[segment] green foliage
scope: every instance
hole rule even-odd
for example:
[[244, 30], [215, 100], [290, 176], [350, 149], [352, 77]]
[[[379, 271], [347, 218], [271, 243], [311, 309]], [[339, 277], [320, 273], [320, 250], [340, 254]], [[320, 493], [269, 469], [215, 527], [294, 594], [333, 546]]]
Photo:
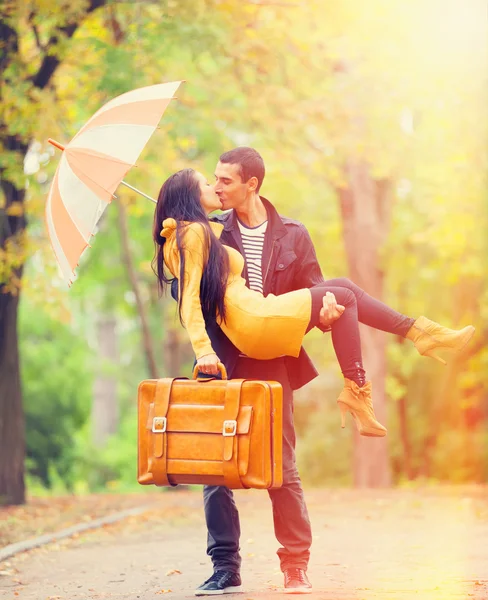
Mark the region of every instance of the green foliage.
[[109, 439], [103, 448], [95, 448], [90, 440], [90, 429], [86, 427], [77, 433], [75, 444], [77, 461], [73, 468], [73, 474], [76, 481], [76, 490], [80, 493], [92, 491], [108, 490], [126, 492], [143, 490], [137, 482], [137, 416], [133, 408], [127, 410], [120, 424], [119, 431]]
[[318, 487], [337, 487], [350, 485], [352, 481], [352, 473], [350, 468], [352, 455], [352, 430], [349, 422], [347, 430], [340, 430], [340, 417], [335, 400], [339, 390], [311, 384], [309, 389], [305, 388], [299, 395], [299, 400], [295, 401], [294, 418], [298, 438], [297, 445], [297, 463], [302, 481], [307, 485]]
[[[29, 216], [29, 255], [20, 331], [30, 470], [46, 483], [74, 486], [130, 486], [135, 477], [135, 392], [138, 382], [149, 374], [141, 343], [140, 317], [122, 255], [118, 202], [122, 202], [128, 214], [129, 243], [161, 373], [166, 375], [165, 352], [168, 330], [175, 326], [173, 302], [158, 298], [151, 269], [153, 204], [122, 188], [116, 192], [120, 199], [109, 206], [68, 294], [61, 285], [43, 222], [45, 196], [60, 155], [47, 156], [47, 136], [67, 142], [105, 101], [132, 88], [177, 79], [186, 80], [127, 181], [156, 198], [164, 178], [181, 167], [193, 166], [211, 177], [220, 152], [239, 144], [253, 145], [262, 152], [268, 169], [262, 192], [285, 214], [305, 222], [311, 234], [326, 278], [346, 274], [341, 218], [336, 192], [347, 180], [344, 166], [349, 160], [366, 159], [374, 177], [392, 181], [392, 226], [377, 267], [385, 273], [386, 301], [408, 315], [425, 314], [452, 326], [474, 322], [482, 339], [487, 329], [487, 171], [486, 64], [481, 25], [475, 18], [481, 2], [458, 3], [448, 12], [439, 0], [400, 2], [381, 0], [361, 4], [354, 0], [325, 5], [317, 0], [304, 3], [260, 3], [206, 0], [153, 3], [114, 3], [81, 20], [86, 3], [74, 0], [66, 11], [53, 1], [38, 3], [32, 16], [21, 5], [11, 19], [21, 39], [19, 55], [8, 66], [2, 97], [7, 132], [38, 143], [39, 171], [29, 176], [26, 211]], [[391, 456], [397, 482], [404, 478], [406, 450], [400, 435], [400, 402], [405, 398], [414, 476], [457, 480], [486, 478], [486, 459], [478, 449], [487, 445], [482, 433], [488, 414], [486, 377], [488, 354], [482, 345], [450, 372], [424, 362], [410, 346], [390, 339], [387, 385]], [[341, 380], [330, 338], [313, 331], [305, 342], [321, 372], [333, 382], [300, 394], [295, 413], [299, 435], [298, 456], [303, 479], [314, 484], [350, 481], [351, 437], [341, 431], [332, 387]], [[103, 313], [117, 316], [120, 359], [110, 367], [117, 375], [122, 429], [97, 453], [90, 443], [91, 355], [97, 353], [95, 321]], [[80, 19], [76, 35], [49, 50], [63, 59], [48, 87], [34, 91], [31, 79], [44, 58], [35, 36], [44, 42], [73, 16]], [[22, 153], [3, 151], [0, 158], [5, 177], [23, 187]], [[26, 259], [22, 246], [9, 243], [0, 255], [1, 280]], [[468, 450], [465, 442], [472, 437], [478, 442]], [[447, 13], [440, 28], [437, 15]], [[182, 363], [192, 360], [187, 350]]]
[[480, 483], [486, 482], [488, 478], [488, 433], [483, 422], [477, 427], [468, 430], [461, 426], [440, 432], [437, 442], [432, 455], [432, 467], [431, 472], [438, 481], [449, 481], [455, 483], [475, 482]]
[[74, 437], [79, 428], [85, 424], [88, 418], [91, 400], [92, 375], [88, 350], [71, 327], [49, 317], [37, 307], [24, 300], [20, 314], [19, 330], [21, 342], [20, 346], [26, 426], [26, 438], [29, 473], [48, 487], [53, 484], [53, 478], [61, 477], [69, 490], [74, 484], [74, 466], [75, 458]]

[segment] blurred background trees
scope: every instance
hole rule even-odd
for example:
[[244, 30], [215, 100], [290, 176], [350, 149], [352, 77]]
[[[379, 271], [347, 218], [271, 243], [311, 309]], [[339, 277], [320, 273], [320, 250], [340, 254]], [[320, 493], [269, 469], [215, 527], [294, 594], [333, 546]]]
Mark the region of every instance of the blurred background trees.
[[[312, 484], [379, 486], [406, 480], [484, 481], [488, 478], [487, 319], [487, 30], [483, 1], [443, 3], [437, 0], [391, 1], [296, 2], [199, 0], [167, 2], [9, 2], [3, 7], [2, 34], [0, 256], [0, 494], [7, 503], [23, 501], [24, 412], [28, 480], [33, 491], [41, 486], [75, 490], [135, 487], [135, 402], [138, 381], [148, 376], [188, 375], [193, 356], [170, 299], [159, 298], [151, 269], [153, 204], [121, 188], [79, 266], [79, 277], [69, 291], [62, 285], [44, 225], [42, 208], [58, 158], [46, 141], [49, 136], [66, 143], [103, 102], [132, 88], [179, 79], [187, 80], [127, 181], [155, 197], [166, 176], [187, 165], [199, 169], [211, 177], [220, 153], [237, 145], [251, 145], [261, 151], [268, 169], [262, 192], [284, 214], [301, 220], [311, 233], [325, 277], [349, 276], [369, 292], [411, 316], [423, 314], [452, 326], [474, 323], [478, 334], [468, 351], [452, 360], [447, 368], [419, 356], [410, 344], [378, 332], [362, 331], [365, 363], [374, 385], [377, 414], [389, 429], [388, 441], [358, 439], [350, 428], [341, 432], [335, 402], [342, 381], [329, 337], [313, 331], [305, 341], [322, 375], [297, 394], [295, 410], [302, 478]], [[17, 339], [20, 349], [20, 372], [17, 365]]]

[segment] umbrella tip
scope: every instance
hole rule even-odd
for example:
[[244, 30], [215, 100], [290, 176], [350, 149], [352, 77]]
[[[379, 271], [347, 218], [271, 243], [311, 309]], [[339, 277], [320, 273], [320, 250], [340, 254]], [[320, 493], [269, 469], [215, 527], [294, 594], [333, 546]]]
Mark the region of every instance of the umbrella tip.
[[48, 138], [48, 143], [49, 143], [55, 147], [56, 147], [61, 150], [64, 151], [65, 147], [61, 144], [55, 140], [51, 138]]

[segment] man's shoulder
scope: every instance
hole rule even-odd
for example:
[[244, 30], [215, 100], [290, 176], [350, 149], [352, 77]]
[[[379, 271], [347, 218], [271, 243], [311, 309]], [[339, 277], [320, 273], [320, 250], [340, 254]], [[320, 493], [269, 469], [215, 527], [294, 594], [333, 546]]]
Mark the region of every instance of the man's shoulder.
[[310, 236], [306, 227], [303, 223], [295, 219], [290, 218], [282, 215], [278, 215], [284, 226], [286, 231], [289, 235], [293, 236], [296, 241], [301, 240], [306, 241]]
[[306, 232], [306, 227], [299, 221], [286, 216], [279, 213], [274, 205], [265, 197], [261, 196], [261, 198], [265, 204], [269, 215], [276, 223], [276, 217], [285, 226], [288, 231], [301, 232]]
[[295, 219], [290, 218], [286, 216], [279, 214], [279, 218], [280, 218], [284, 225], [291, 228], [306, 229], [305, 225], [301, 222]]

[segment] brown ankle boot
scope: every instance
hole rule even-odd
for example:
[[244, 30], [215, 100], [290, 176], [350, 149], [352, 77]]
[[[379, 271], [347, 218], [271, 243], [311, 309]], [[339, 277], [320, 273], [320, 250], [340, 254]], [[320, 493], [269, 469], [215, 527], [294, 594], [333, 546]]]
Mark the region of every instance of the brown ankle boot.
[[345, 417], [348, 411], [354, 417], [360, 435], [372, 437], [384, 437], [387, 432], [386, 428], [377, 421], [375, 417], [371, 396], [372, 390], [371, 382], [366, 382], [361, 388], [353, 381], [345, 378], [345, 385], [337, 401], [339, 407], [341, 412], [341, 427], [345, 428]]
[[430, 320], [421, 315], [415, 322], [407, 333], [406, 338], [411, 340], [420, 354], [425, 356], [429, 356], [446, 365], [446, 361], [434, 353], [433, 350], [438, 349], [453, 349], [459, 351], [463, 349], [470, 340], [474, 334], [475, 328], [471, 326], [467, 326], [460, 330], [453, 330], [442, 326], [435, 322]]

